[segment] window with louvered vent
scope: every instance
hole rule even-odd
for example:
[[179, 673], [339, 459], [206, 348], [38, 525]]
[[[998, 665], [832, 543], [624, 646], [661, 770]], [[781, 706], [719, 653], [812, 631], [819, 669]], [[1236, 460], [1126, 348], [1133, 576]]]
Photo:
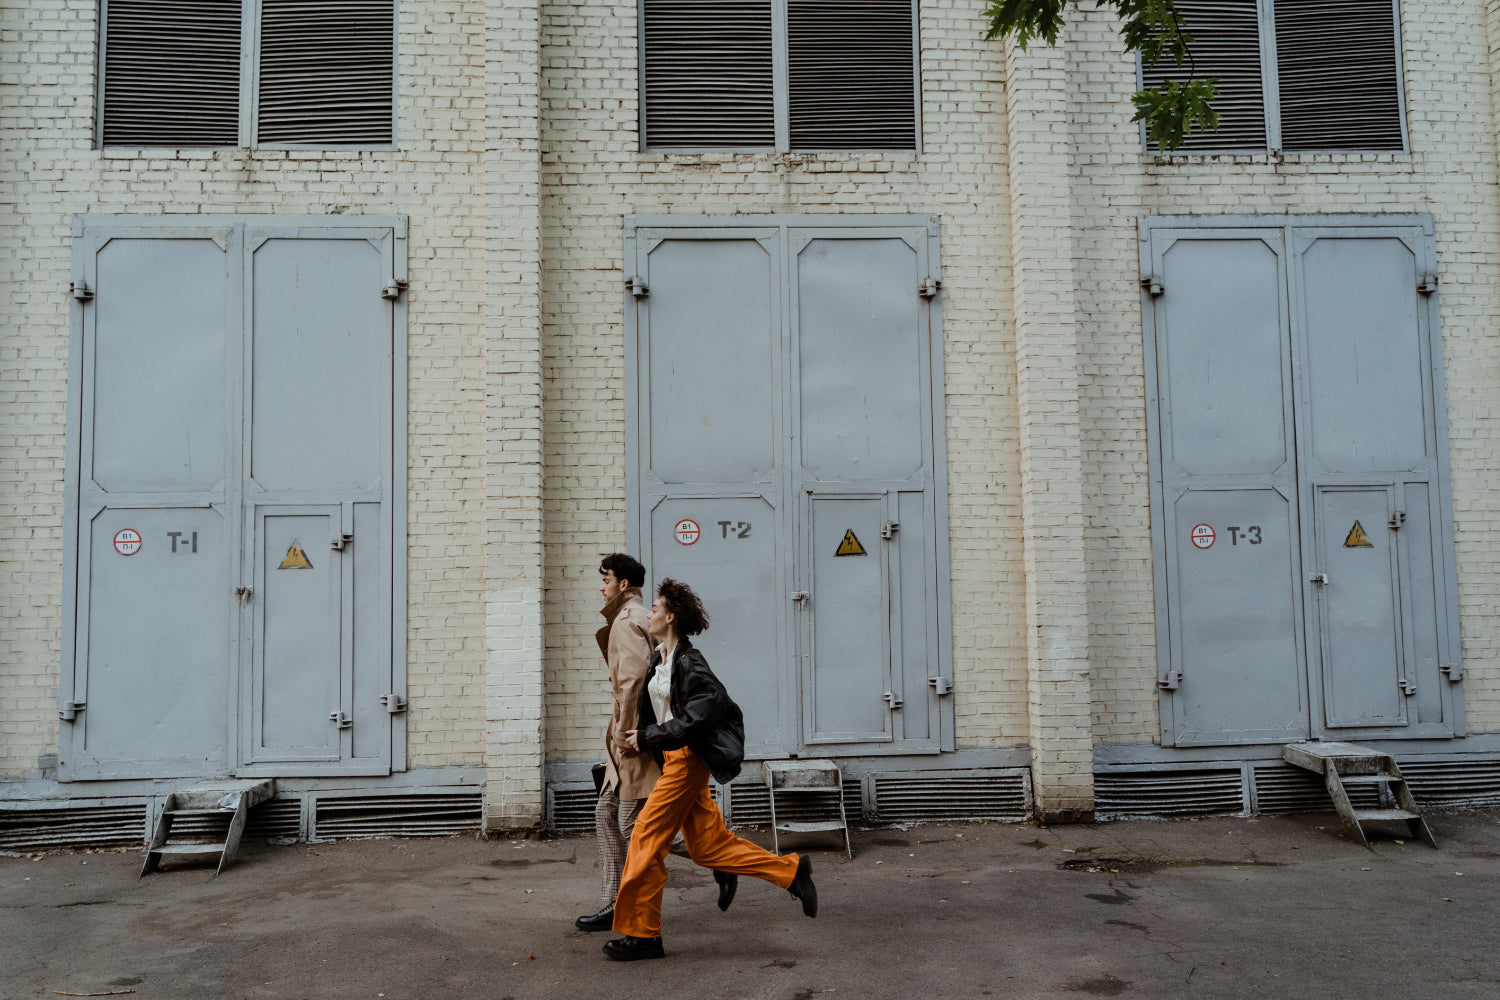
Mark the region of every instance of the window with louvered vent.
[[394, 142], [396, 0], [101, 0], [99, 144], [103, 146], [289, 146], [334, 147], [385, 145]]
[[1176, 153], [1272, 150], [1278, 152], [1401, 152], [1406, 149], [1397, 0], [1174, 0], [1191, 42], [1191, 62], [1179, 68], [1166, 62], [1140, 69], [1143, 86], [1155, 86], [1176, 79], [1217, 77], [1219, 95], [1212, 103], [1221, 120], [1217, 132], [1194, 133]]
[[916, 0], [640, 0], [642, 145], [648, 150], [917, 150], [919, 142]]

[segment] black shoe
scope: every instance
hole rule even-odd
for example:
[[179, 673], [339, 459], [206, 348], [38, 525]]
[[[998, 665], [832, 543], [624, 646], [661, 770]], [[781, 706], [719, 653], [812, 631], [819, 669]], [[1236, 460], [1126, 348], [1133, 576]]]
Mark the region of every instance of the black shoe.
[[575, 922], [575, 926], [579, 929], [585, 931], [607, 931], [612, 929], [614, 910], [612, 903], [592, 915], [580, 916]]
[[648, 938], [625, 936], [624, 937], [607, 941], [602, 949], [607, 958], [616, 960], [627, 961], [662, 958], [665, 954], [660, 936]]
[[811, 861], [809, 856], [800, 856], [795, 878], [788, 890], [791, 895], [801, 901], [804, 914], [809, 917], [816, 917], [818, 908], [817, 893], [811, 877]]
[[726, 873], [715, 870], [713, 876], [719, 890], [717, 902], [718, 908], [722, 911], [727, 911], [737, 891], [738, 875], [731, 873]]

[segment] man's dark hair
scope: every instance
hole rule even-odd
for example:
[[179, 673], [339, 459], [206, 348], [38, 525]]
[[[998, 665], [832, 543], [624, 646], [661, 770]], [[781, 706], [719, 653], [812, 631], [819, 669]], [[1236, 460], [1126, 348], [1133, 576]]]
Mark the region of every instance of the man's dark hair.
[[630, 587], [638, 588], [643, 586], [645, 579], [645, 567], [630, 555], [618, 552], [604, 556], [599, 567], [600, 576], [607, 572], [612, 572], [616, 579], [625, 581]]
[[689, 587], [670, 578], [664, 578], [659, 583], [657, 595], [664, 603], [666, 611], [673, 616], [673, 626], [679, 635], [691, 636], [699, 634], [709, 627], [709, 617], [696, 593]]

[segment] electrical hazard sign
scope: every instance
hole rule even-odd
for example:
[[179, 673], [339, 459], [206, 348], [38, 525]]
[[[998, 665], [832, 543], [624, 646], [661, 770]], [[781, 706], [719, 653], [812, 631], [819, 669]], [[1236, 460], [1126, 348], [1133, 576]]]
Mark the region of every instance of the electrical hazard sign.
[[863, 556], [868, 554], [851, 529], [847, 529], [834, 556]]
[[1373, 547], [1373, 543], [1368, 538], [1360, 522], [1357, 519], [1349, 531], [1344, 543], [1344, 547]]
[[314, 568], [307, 555], [298, 541], [294, 539], [278, 569], [282, 570], [289, 569], [310, 569]]

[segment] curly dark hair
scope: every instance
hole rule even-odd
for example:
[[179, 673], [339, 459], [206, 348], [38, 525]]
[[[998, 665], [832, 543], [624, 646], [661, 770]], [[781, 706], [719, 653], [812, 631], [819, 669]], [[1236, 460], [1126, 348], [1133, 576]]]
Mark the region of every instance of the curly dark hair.
[[663, 600], [667, 612], [673, 616], [673, 627], [679, 635], [692, 636], [704, 632], [709, 626], [709, 616], [695, 592], [687, 585], [670, 578], [663, 578], [658, 585], [657, 597]]
[[599, 567], [601, 576], [607, 571], [613, 573], [616, 579], [624, 581], [631, 587], [636, 588], [643, 586], [645, 579], [645, 570], [641, 563], [628, 554], [616, 552], [604, 556]]

